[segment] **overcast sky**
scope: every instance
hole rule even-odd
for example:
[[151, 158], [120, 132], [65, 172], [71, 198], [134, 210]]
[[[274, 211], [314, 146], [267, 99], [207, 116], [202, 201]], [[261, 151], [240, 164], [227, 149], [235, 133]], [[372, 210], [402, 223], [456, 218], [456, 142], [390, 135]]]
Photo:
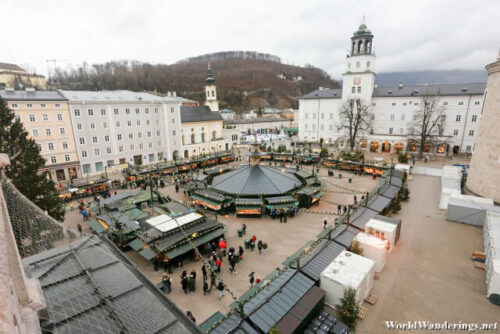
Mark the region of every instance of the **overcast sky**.
[[47, 59], [56, 59], [61, 67], [86, 61], [90, 64], [123, 59], [170, 64], [184, 58], [213, 52], [233, 50], [250, 50], [278, 55], [285, 63], [300, 65], [308, 63], [320, 67], [336, 78], [342, 73], [350, 38], [365, 16], [367, 25], [374, 35], [374, 47], [377, 55], [376, 72], [440, 69], [480, 69], [496, 59], [500, 45], [500, 0], [472, 1], [459, 0], [441, 1], [351, 1], [288, 0], [284, 1], [264, 0], [193, 1], [189, 0], [164, 1], [110, 1], [104, 0], [66, 1], [3, 1], [1, 5], [2, 29], [0, 61], [28, 65], [39, 73], [47, 74]]

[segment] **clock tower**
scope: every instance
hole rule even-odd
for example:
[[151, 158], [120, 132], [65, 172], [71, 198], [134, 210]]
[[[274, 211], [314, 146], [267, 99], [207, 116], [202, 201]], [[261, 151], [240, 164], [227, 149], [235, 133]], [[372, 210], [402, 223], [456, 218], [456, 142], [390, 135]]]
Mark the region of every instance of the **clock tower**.
[[208, 63], [208, 72], [205, 80], [206, 84], [205, 86], [206, 100], [204, 104], [204, 105], [209, 107], [212, 112], [219, 112], [219, 104], [217, 98], [217, 94], [216, 89], [215, 80], [212, 74], [212, 71], [210, 67], [210, 63]]

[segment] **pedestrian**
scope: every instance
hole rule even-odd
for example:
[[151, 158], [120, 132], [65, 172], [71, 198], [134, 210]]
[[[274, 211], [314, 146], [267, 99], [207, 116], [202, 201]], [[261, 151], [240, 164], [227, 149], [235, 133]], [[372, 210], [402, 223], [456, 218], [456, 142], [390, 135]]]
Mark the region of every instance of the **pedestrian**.
[[221, 270], [222, 261], [220, 257], [218, 257], [216, 261], [216, 266], [217, 264], [218, 269], [217, 269], [220, 274]]
[[354, 195], [354, 205], [358, 204], [357, 203], [357, 197], [358, 196]]
[[343, 209], [344, 214], [346, 214], [347, 210], [347, 206], [344, 206]]
[[191, 271], [191, 275], [193, 279], [193, 284], [195, 288], [196, 285], [196, 280], [197, 274], [195, 270], [194, 269]]
[[280, 209], [280, 214], [279, 215], [280, 219], [280, 223], [284, 222], [283, 221], [283, 214], [281, 210]]
[[187, 277], [183, 277], [181, 280], [181, 283], [182, 289], [184, 293], [184, 294], [188, 294], [188, 282]]
[[341, 215], [342, 211], [342, 207], [341, 204], [338, 204], [337, 207], [337, 214], [340, 215]]
[[196, 320], [193, 315], [191, 311], [188, 310], [186, 313], [187, 317], [190, 319], [195, 323], [196, 323]]
[[207, 279], [207, 273], [205, 264], [203, 264], [202, 267], [203, 280], [206, 281]]
[[243, 224], [242, 228], [243, 232], [243, 234], [246, 234], [246, 228], [247, 228], [246, 224]]
[[215, 288], [217, 287], [216, 282], [216, 276], [215, 272], [212, 271], [211, 273], [211, 277], [210, 282], [209, 292], [211, 292], [213, 286]]
[[206, 280], [204, 280], [203, 283], [203, 294], [205, 295], [210, 292], [209, 289], [209, 288], [208, 284]]
[[154, 271], [158, 271], [159, 265], [158, 261], [160, 260], [156, 257], [153, 259], [153, 263]]
[[167, 257], [168, 256], [164, 256], [162, 260], [162, 265], [164, 272], [167, 272], [168, 270], [169, 265], [169, 261]]
[[324, 222], [323, 220], [324, 226], [324, 228], [325, 230], [328, 223], [328, 221], [327, 217], [324, 217]]
[[185, 278], [186, 276], [187, 278], [187, 272], [188, 271], [184, 270], [181, 275], [181, 279]]
[[238, 273], [235, 270], [235, 266], [236, 262], [234, 256], [232, 256], [229, 258], [230, 270], [233, 275], [235, 275]]
[[263, 242], [262, 246], [263, 248], [263, 252], [265, 256], [267, 253], [267, 248], [268, 246], [266, 242]]
[[77, 227], [78, 231], [81, 237], [82, 235], [82, 227], [78, 222]]
[[239, 254], [239, 259], [242, 260], [242, 258], [244, 251], [243, 247], [240, 245], [239, 247], [238, 256]]
[[263, 247], [262, 240], [259, 240], [258, 243], [257, 248], [258, 246], [259, 255], [261, 255], [262, 249]]
[[81, 213], [83, 217], [83, 221], [86, 221], [87, 219], [87, 212], [84, 208], [81, 212]]
[[192, 273], [188, 277], [188, 288], [190, 293], [194, 294], [195, 288], [195, 278]]
[[255, 241], [252, 239], [250, 243], [250, 248], [253, 253], [255, 246]]
[[218, 298], [219, 300], [224, 297], [224, 284], [222, 279], [221, 279], [218, 284], [219, 296]]
[[254, 273], [255, 272], [251, 272], [249, 275], [249, 281], [251, 285], [252, 288], [253, 286], [253, 284], [255, 280]]
[[287, 223], [287, 218], [288, 214], [287, 211], [284, 215], [284, 223]]
[[169, 275], [165, 273], [162, 276], [163, 285], [164, 291], [165, 292], [168, 294], [171, 292], [171, 280]]

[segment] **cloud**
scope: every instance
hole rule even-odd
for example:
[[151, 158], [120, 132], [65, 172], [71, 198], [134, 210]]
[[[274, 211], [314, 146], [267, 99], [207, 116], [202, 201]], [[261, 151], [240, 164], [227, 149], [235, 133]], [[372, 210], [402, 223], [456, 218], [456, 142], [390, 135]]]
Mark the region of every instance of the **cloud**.
[[248, 2], [224, 0], [202, 1], [104, 1], [90, 0], [83, 2], [57, 1], [45, 2], [26, 0], [21, 7], [17, 1], [4, 1], [2, 5], [3, 34], [0, 61], [27, 64], [43, 74], [47, 72], [47, 59], [58, 59], [60, 66], [84, 62], [91, 63], [122, 59], [137, 60], [158, 63], [172, 63], [181, 59], [206, 53], [229, 50], [252, 50], [275, 54], [285, 62], [300, 65], [308, 63], [320, 67], [338, 79], [344, 70], [346, 53], [349, 47], [350, 38], [361, 22], [362, 15], [366, 15], [366, 23], [375, 35], [374, 46], [377, 56], [377, 72], [436, 69], [482, 69], [486, 64], [495, 60], [499, 47], [500, 25], [495, 24], [500, 7], [500, 2], [495, 0], [463, 1], [440, 0], [411, 2], [403, 1], [344, 1], [308, 0], [271, 1], [257, 0]]

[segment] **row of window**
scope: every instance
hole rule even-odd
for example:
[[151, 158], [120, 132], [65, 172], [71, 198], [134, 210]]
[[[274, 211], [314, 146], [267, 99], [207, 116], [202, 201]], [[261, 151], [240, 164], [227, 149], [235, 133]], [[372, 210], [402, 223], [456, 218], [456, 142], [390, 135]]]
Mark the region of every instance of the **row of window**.
[[[83, 174], [88, 174], [92, 172], [91, 164], [83, 164], [82, 166], [82, 170]], [[104, 166], [103, 162], [96, 162], [94, 166], [95, 166], [95, 172], [103, 172], [104, 170]], [[108, 160], [106, 163], [107, 167], [110, 167], [115, 165], [115, 161], [113, 160]], [[155, 160], [155, 154], [149, 154], [148, 158], [149, 162], [154, 162]], [[123, 163], [126, 162], [126, 158], [121, 158], [119, 163]], [[158, 153], [158, 154], [158, 159], [160, 159], [162, 154]]]
[[[94, 129], [96, 128], [96, 124], [94, 122], [90, 122], [89, 125], [90, 125], [90, 129]], [[77, 123], [77, 130], [83, 130], [83, 126], [82, 123]], [[105, 129], [109, 128], [108, 127], [108, 123], [103, 121], [102, 126]], [[121, 126], [121, 122], [120, 121], [116, 121], [115, 124], [116, 127], [120, 127]], [[141, 121], [137, 119], [136, 124], [137, 126], [141, 126]], [[132, 121], [127, 121], [127, 126], [131, 127], [132, 125]], [[146, 125], [149, 126], [150, 124], [150, 120], [146, 120]], [[157, 118], [156, 123], [157, 126], [159, 124], [159, 120]]]
[[[13, 108], [18, 108], [19, 106], [19, 104], [17, 103], [12, 103], [11, 106]], [[28, 108], [33, 108], [33, 104], [31, 103], [27, 103], [26, 106]], [[39, 108], [45, 108], [47, 107], [45, 103], [41, 103], [39, 106], [41, 107]], [[55, 108], [60, 108], [60, 104], [58, 103], [56, 103], [55, 106]]]
[[[55, 146], [54, 142], [47, 142], [47, 147], [49, 151], [53, 151], [55, 150]], [[63, 150], [67, 150], [69, 149], [69, 145], [68, 142], [64, 141], [62, 142], [61, 143], [61, 147]], [[38, 142], [36, 143], [41, 153], [43, 151], [43, 147], [41, 143]]]
[[[85, 137], [80, 137], [79, 140], [79, 144], [81, 145], [85, 145], [86, 143]], [[98, 136], [93, 136], [91, 137], [92, 143], [98, 143]], [[110, 141], [110, 136], [105, 134], [104, 139], [105, 143]], [[153, 132], [149, 131], [145, 134], [148, 138], [152, 137], [152, 133]], [[143, 134], [142, 132], [138, 132], [137, 134], [137, 138], [143, 138]], [[122, 134], [117, 134], [117, 140], [122, 140], [123, 138]], [[129, 133], [128, 136], [129, 139], [134, 139], [134, 137], [133, 133]], [[156, 135], [157, 137], [160, 136], [160, 132], [161, 131], [157, 130]], [[173, 131], [173, 136], [175, 136], [177, 131], [173, 130]]]
[[[412, 101], [410, 101], [410, 105], [413, 104], [414, 106], [418, 106], [420, 104], [417, 102], [412, 103]], [[449, 105], [448, 101], [443, 101], [443, 106], [447, 106]], [[464, 102], [463, 101], [459, 101], [458, 104], [459, 106], [463, 106], [464, 104]], [[476, 101], [475, 100], [474, 105], [480, 105], [480, 101]], [[403, 102], [402, 105], [403, 106], [407, 106], [407, 102]], [[394, 102], [393, 101], [392, 106], [396, 106], [398, 104]], [[376, 103], [372, 103], [372, 106], [376, 106]], [[353, 88], [353, 94], [354, 92], [354, 86]]]
[[[35, 137], [41, 136], [40, 135], [39, 129], [35, 128], [33, 128], [32, 131], [32, 136]], [[50, 128], [44, 128], [45, 135], [50, 136], [52, 135], [52, 129]], [[59, 127], [59, 132], [61, 135], [65, 135], [66, 133], [66, 131], [64, 127]]]
[[[82, 115], [80, 109], [74, 109], [74, 115], [78, 117]], [[105, 108], [101, 108], [100, 110], [100, 114], [101, 116], [105, 116], [107, 112]], [[90, 116], [94, 116], [94, 109], [87, 109], [87, 114]], [[131, 109], [129, 108], [125, 108], [125, 112], [126, 116], [131, 114]], [[114, 108], [113, 111], [114, 115], [119, 115], [119, 112], [120, 113], [118, 108]], [[135, 114], [139, 114], [141, 113], [141, 109], [139, 108], [134, 108]], [[145, 114], [149, 114], [150, 112], [149, 108], [144, 108], [144, 112]], [[154, 109], [154, 113], [157, 114], [159, 110], [159, 108], [155, 107]], [[175, 113], [175, 109], [176, 108], [172, 107], [170, 109], [171, 113]]]
[[[36, 115], [32, 114], [31, 114], [27, 117], [29, 117], [29, 122], [36, 122]], [[49, 121], [49, 115], [45, 114], [42, 115], [42, 120], [45, 121]], [[63, 115], [61, 114], [57, 114], [57, 120], [59, 121], [63, 121]], [[16, 116], [16, 120], [17, 119], [21, 121], [22, 121], [20, 117], [18, 116]]]
[[[94, 156], [98, 156], [101, 154], [101, 150], [98, 148], [94, 148]], [[81, 153], [82, 158], [87, 158], [88, 154], [87, 150], [82, 150]], [[112, 148], [108, 146], [105, 150], [106, 154], [112, 154]], [[130, 147], [130, 151], [132, 151], [136, 150], [136, 144], [132, 144], [128, 147]], [[144, 148], [144, 144], [140, 143], [137, 147], [138, 150], [143, 150]], [[118, 152], [124, 152], [124, 147], [125, 146], [121, 145], [118, 148]], [[153, 143], [149, 142], [147, 147], [150, 149], [153, 148]], [[161, 146], [161, 142], [158, 142], [158, 146]]]
[[[57, 157], [55, 156], [50, 156], [50, 162], [51, 164], [55, 164], [59, 161], [57, 161]], [[69, 154], [65, 154], [64, 157], [64, 161], [66, 162], [70, 162], [71, 160], [70, 156]]]

